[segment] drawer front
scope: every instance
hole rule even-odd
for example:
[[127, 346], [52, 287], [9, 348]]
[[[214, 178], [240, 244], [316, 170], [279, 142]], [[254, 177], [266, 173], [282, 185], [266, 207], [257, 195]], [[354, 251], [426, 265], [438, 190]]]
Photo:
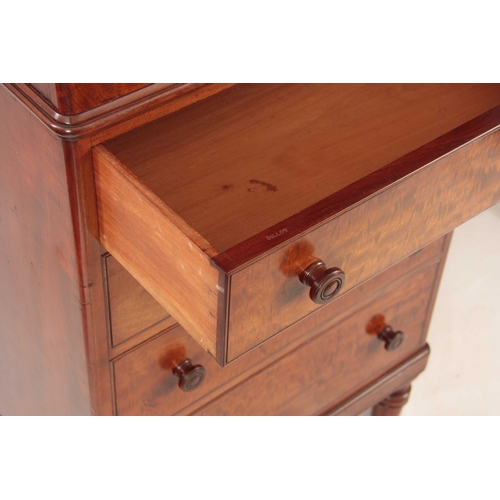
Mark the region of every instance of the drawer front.
[[[441, 240], [341, 297], [336, 301], [257, 348], [247, 355], [222, 368], [179, 326], [169, 330], [114, 361], [114, 367], [117, 413], [121, 415], [171, 415], [201, 406], [267, 366], [284, 363], [280, 360], [287, 353], [305, 370], [309, 369], [294, 352], [302, 344], [313, 345], [313, 351], [328, 349], [318, 357], [328, 356], [336, 367], [333, 372], [328, 371], [318, 377], [338, 377], [342, 393], [354, 377], [356, 387], [396, 365], [418, 349], [425, 341], [424, 323], [429, 303], [443, 241]], [[397, 329], [403, 329], [406, 337], [402, 345], [394, 352], [386, 352], [381, 341], [366, 332], [367, 325], [372, 316], [383, 314], [388, 324]], [[191, 392], [183, 392], [178, 386], [179, 379], [172, 374], [173, 366], [189, 358], [193, 364], [201, 364], [206, 370], [206, 379], [199, 388]], [[272, 386], [286, 376], [279, 369], [275, 378], [265, 382]], [[278, 411], [271, 405], [268, 412]], [[340, 327], [334, 326], [343, 321]]]
[[165, 310], [112, 256], [106, 256], [105, 265], [109, 307], [109, 318], [111, 337], [111, 346], [116, 346], [129, 339], [135, 335], [153, 327], [158, 331], [174, 324], [174, 320]]
[[[302, 415], [319, 414], [349, 398], [424, 348], [425, 340], [424, 328], [431, 287], [436, 267], [420, 275], [408, 284], [373, 302], [343, 322], [306, 343], [264, 370], [249, 378], [233, 390], [192, 413], [198, 415]], [[367, 333], [367, 327], [378, 315], [383, 315], [388, 325], [405, 333], [402, 345], [394, 351], [388, 352], [376, 335]]]
[[500, 132], [495, 132], [437, 161], [309, 232], [231, 276], [231, 294], [229, 318], [228, 360], [231, 361], [276, 333], [319, 308], [309, 297], [308, 288], [299, 281], [298, 276], [303, 269], [317, 258], [323, 260], [328, 267], [340, 267], [345, 273], [346, 279], [342, 294], [464, 222], [483, 210], [500, 200]]

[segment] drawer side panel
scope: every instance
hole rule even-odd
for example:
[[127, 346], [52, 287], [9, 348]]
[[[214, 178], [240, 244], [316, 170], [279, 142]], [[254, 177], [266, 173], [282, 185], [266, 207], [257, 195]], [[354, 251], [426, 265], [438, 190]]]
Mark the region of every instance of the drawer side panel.
[[103, 147], [101, 151], [94, 150], [94, 159], [100, 238], [103, 245], [130, 273], [193, 337], [207, 351], [216, 356], [216, 339], [218, 303], [225, 293], [218, 291], [219, 271], [211, 266], [209, 256], [192, 240], [196, 237], [183, 231], [157, 205], [142, 192], [138, 181], [125, 170]]
[[109, 254], [105, 259], [105, 266], [109, 308], [109, 318], [111, 337], [111, 345], [115, 347], [136, 335], [157, 325], [163, 327], [174, 325], [175, 321], [166, 311], [116, 260]]

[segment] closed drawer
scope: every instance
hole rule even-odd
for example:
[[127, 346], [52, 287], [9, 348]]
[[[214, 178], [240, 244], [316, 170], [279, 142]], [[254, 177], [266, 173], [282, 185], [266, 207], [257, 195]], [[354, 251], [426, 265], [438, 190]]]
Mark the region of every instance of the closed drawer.
[[[309, 415], [320, 414], [349, 398], [425, 348], [425, 318], [429, 301], [430, 288], [436, 268], [417, 277], [413, 282], [370, 304], [345, 321], [304, 344], [266, 369], [249, 378], [233, 390], [192, 413], [196, 415]], [[367, 333], [375, 318], [384, 316], [386, 322], [394, 328], [402, 331], [405, 336], [403, 343], [394, 351], [388, 352], [376, 335]]]
[[[285, 331], [224, 368], [220, 367], [179, 325], [113, 361], [116, 396], [116, 406], [118, 415], [169, 415], [193, 411], [253, 376], [262, 381], [262, 375], [253, 375], [260, 372], [272, 374], [268, 377], [264, 376], [266, 389], [270, 394], [282, 384], [287, 384], [286, 379], [300, 381], [302, 374], [313, 385], [324, 388], [326, 383], [330, 384], [324, 395], [319, 396], [316, 390], [311, 392], [317, 400], [311, 407], [315, 408], [339, 398], [347, 397], [417, 351], [425, 342], [424, 323], [431, 299], [442, 240], [353, 290]], [[385, 315], [385, 321], [395, 329], [402, 329], [405, 335], [403, 343], [393, 352], [386, 351], [382, 342], [372, 333], [367, 333], [367, 325], [377, 315]], [[173, 367], [188, 358], [194, 366], [200, 364], [206, 369], [206, 377], [202, 385], [192, 392], [183, 392], [178, 386], [179, 379], [173, 374]], [[280, 407], [273, 403], [277, 397], [288, 398], [284, 392], [270, 396], [267, 392], [253, 402], [258, 406], [243, 410], [235, 407], [227, 408], [227, 412], [280, 413]], [[304, 385], [303, 390], [311, 390]]]
[[244, 85], [235, 87], [163, 119], [96, 147], [94, 153], [101, 244], [156, 298], [204, 349], [225, 365], [322, 306], [309, 297], [312, 289], [298, 279], [305, 269], [317, 260], [342, 270], [330, 281], [313, 276], [320, 298], [335, 299], [335, 278], [342, 277], [344, 284], [337, 296], [346, 292], [456, 227], [500, 199], [500, 88], [496, 85]]

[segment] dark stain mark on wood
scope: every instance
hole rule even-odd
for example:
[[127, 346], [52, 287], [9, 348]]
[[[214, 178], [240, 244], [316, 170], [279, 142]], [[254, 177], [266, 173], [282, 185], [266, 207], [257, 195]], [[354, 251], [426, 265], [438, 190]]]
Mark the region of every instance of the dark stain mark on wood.
[[246, 189], [250, 192], [255, 192], [257, 187], [260, 186], [264, 187], [266, 191], [276, 192], [277, 190], [277, 186], [271, 184], [266, 182], [254, 179], [253, 179], [248, 182], [251, 184], [257, 185], [257, 186]]
[[177, 365], [187, 358], [185, 347], [181, 345], [174, 345], [165, 350], [161, 355], [158, 361], [161, 368], [166, 371], [170, 371]]
[[385, 322], [385, 318], [382, 314], [378, 314], [371, 318], [371, 319], [366, 327], [366, 332], [369, 334], [373, 335], [377, 335], [381, 333], [385, 328], [386, 326]]
[[285, 253], [282, 260], [280, 268], [281, 272], [290, 278], [299, 276], [303, 272], [305, 268], [317, 259], [314, 255], [314, 246], [309, 242], [305, 240], [301, 240], [296, 243], [291, 245]]
[[232, 184], [226, 184], [222, 186], [223, 191], [224, 190], [227, 190], [231, 188], [232, 186]]

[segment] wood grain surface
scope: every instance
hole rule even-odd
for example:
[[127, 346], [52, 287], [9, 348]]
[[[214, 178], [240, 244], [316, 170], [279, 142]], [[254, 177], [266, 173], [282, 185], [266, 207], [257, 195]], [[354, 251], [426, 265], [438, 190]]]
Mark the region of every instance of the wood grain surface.
[[59, 113], [66, 115], [75, 115], [96, 107], [145, 87], [150, 84], [131, 83], [44, 83], [42, 84], [30, 84], [38, 91], [52, 104]]
[[[437, 268], [428, 269], [393, 292], [374, 301], [332, 329], [320, 335], [273, 363], [266, 369], [249, 378], [234, 389], [192, 413], [196, 415], [301, 415], [322, 414], [329, 407], [350, 397], [409, 358], [423, 347], [424, 325], [432, 288]], [[377, 336], [366, 333], [366, 326], [372, 317], [378, 314], [384, 315], [389, 323], [405, 333], [405, 340], [398, 349], [388, 353]], [[307, 329], [307, 319], [303, 324]]]
[[[75, 115], [68, 115], [62, 114], [54, 108], [49, 99], [41, 94], [41, 88], [36, 90], [32, 84], [6, 84], [4, 86], [11, 92], [39, 119], [57, 135], [70, 140], [75, 140], [91, 135], [94, 145], [176, 111], [193, 103], [211, 96], [232, 86], [234, 84], [152, 84]], [[46, 85], [41, 85], [46, 94], [51, 92]]]
[[[65, 92], [66, 111], [80, 114], [61, 115], [49, 102], [58, 98], [55, 84], [37, 86], [44, 99], [27, 84], [0, 87], [0, 159], [0, 297], [0, 415], [174, 414], [246, 412], [293, 414], [300, 405], [308, 413], [349, 412], [369, 402], [381, 401], [418, 373], [426, 361], [425, 335], [442, 265], [433, 266], [444, 248], [440, 240], [371, 279], [375, 264], [392, 263], [414, 251], [413, 244], [429, 242], [441, 230], [456, 225], [496, 198], [498, 189], [498, 148], [488, 135], [451, 156], [467, 151], [456, 163], [441, 158], [440, 169], [456, 167], [456, 193], [443, 195], [444, 202], [433, 219], [424, 208], [402, 222], [424, 231], [420, 241], [379, 215], [359, 212], [370, 224], [382, 221], [377, 234], [347, 233], [347, 240], [381, 246], [386, 243], [403, 248], [400, 254], [387, 247], [388, 258], [358, 248], [347, 255], [348, 268], [359, 273], [358, 286], [351, 285], [339, 298], [265, 342], [254, 337], [249, 343], [253, 350], [222, 369], [205, 350], [225, 363], [228, 273], [234, 274], [284, 249], [273, 248], [283, 218], [294, 216], [294, 232], [284, 233], [292, 245], [299, 233], [320, 230], [323, 222], [363, 201], [338, 219], [361, 223], [348, 215], [393, 184], [390, 191], [410, 180], [412, 172], [485, 133], [487, 124], [498, 126], [497, 113], [457, 134], [441, 136], [437, 148], [432, 139], [499, 103], [498, 86], [389, 86], [386, 93], [369, 86], [352, 86], [339, 91], [337, 100], [321, 89], [308, 98], [306, 86], [243, 86], [195, 84], [141, 87], [131, 94], [120, 84], [109, 92]], [[95, 149], [98, 202], [109, 209], [98, 223], [117, 245], [108, 245], [121, 263], [134, 263], [134, 276], [177, 315], [188, 311], [183, 323], [198, 341], [193, 341], [179, 325], [165, 332], [170, 317], [131, 333], [160, 314], [156, 304], [135, 284], [133, 294], [120, 293], [123, 282], [110, 286], [110, 296], [118, 324], [118, 344], [108, 346], [106, 328], [107, 300], [102, 275], [92, 147], [115, 138], [125, 152], [127, 131], [131, 139], [154, 141], [150, 154], [169, 159], [163, 174], [173, 197], [183, 188], [186, 214], [191, 210], [189, 197], [205, 208], [194, 209], [195, 217], [221, 238], [218, 246], [193, 224], [164, 204], [120, 163], [108, 157], [104, 167], [98, 162], [108, 154], [104, 148]], [[355, 311], [371, 311], [373, 304], [388, 305], [393, 309], [383, 312], [395, 328], [405, 328], [397, 319], [405, 316], [413, 333], [422, 314], [421, 334], [410, 333], [414, 352], [395, 351], [389, 364], [365, 362], [371, 351], [361, 340], [346, 344], [335, 332], [354, 333], [354, 323], [362, 321]], [[199, 359], [209, 372], [205, 384], [190, 395], [174, 393], [170, 382], [172, 352]], [[405, 215], [416, 198], [405, 190], [395, 192], [403, 197], [387, 210]], [[423, 150], [385, 168], [378, 167], [421, 144]], [[366, 359], [356, 386], [349, 361]], [[144, 301], [140, 317], [129, 307], [137, 292]], [[346, 386], [330, 391], [329, 384], [346, 371]], [[342, 362], [337, 371], [324, 365], [329, 348], [329, 355]], [[314, 193], [328, 188], [330, 196], [312, 204]], [[142, 223], [158, 232], [145, 241]], [[338, 194], [340, 210], [333, 211], [332, 192]], [[220, 172], [229, 172], [235, 180], [222, 182]], [[224, 216], [233, 234], [223, 235]], [[147, 129], [166, 133], [148, 139]], [[334, 221], [334, 236], [346, 228]], [[253, 281], [251, 293], [267, 283]], [[329, 250], [307, 240], [308, 248]], [[470, 165], [470, 178], [463, 176], [464, 164]], [[240, 183], [240, 172], [253, 173]], [[388, 209], [385, 203], [374, 205], [374, 210]], [[110, 392], [116, 381], [116, 404]], [[309, 167], [316, 160], [324, 160], [324, 165]], [[279, 316], [272, 328], [282, 329]], [[286, 192], [291, 202], [279, 200]], [[355, 262], [365, 260], [370, 270]], [[187, 165], [171, 159], [189, 159]], [[341, 138], [350, 146], [342, 149]], [[239, 289], [239, 300], [247, 293]], [[327, 135], [335, 129], [336, 139]]]
[[[294, 349], [354, 314], [358, 309], [366, 307], [377, 298], [388, 294], [427, 272], [429, 277], [434, 271], [430, 271], [442, 257], [444, 239], [433, 243], [414, 255], [397, 264], [377, 277], [352, 290], [333, 303], [326, 306], [313, 315], [291, 327], [230, 364], [222, 368], [198, 346], [196, 342], [179, 326], [142, 344], [114, 361], [117, 414], [136, 415], [188, 414]], [[180, 354], [207, 368], [207, 378], [201, 387], [191, 393], [179, 391], [168, 361]], [[416, 342], [424, 343], [424, 334]]]
[[57, 101], [57, 94], [56, 85], [58, 84], [52, 83], [32, 83], [28, 84], [33, 88], [48, 101], [58, 110]]
[[90, 415], [92, 408], [86, 351], [84, 311], [85, 302], [78, 260], [77, 239], [73, 223], [76, 207], [69, 188], [63, 144], [4, 88], [0, 86], [0, 155], [1, 159], [0, 208], [0, 415]]
[[430, 355], [430, 349], [427, 344], [425, 347], [405, 362], [378, 379], [350, 398], [340, 404], [335, 405], [322, 414], [328, 416], [356, 416], [375, 406], [381, 401], [400, 388], [409, 384], [425, 369]]
[[100, 237], [103, 245], [148, 291], [208, 352], [217, 357], [217, 329], [220, 316], [219, 302], [224, 300], [224, 289], [218, 289], [220, 277], [219, 272], [211, 265], [209, 257], [214, 254], [213, 249], [181, 219], [147, 190], [102, 147], [96, 147], [94, 151], [94, 160]]
[[[385, 163], [421, 146], [452, 129], [450, 147], [462, 139], [470, 142], [440, 158], [439, 147], [427, 166], [408, 173], [406, 163], [401, 167], [401, 178], [396, 164], [390, 172], [397, 177], [377, 193], [370, 190], [357, 206], [334, 219], [334, 213], [325, 213], [324, 223], [302, 221], [304, 235], [270, 254], [265, 249], [257, 261], [235, 264], [241, 268], [228, 277], [220, 273], [217, 287], [221, 291], [216, 312], [216, 331], [202, 332], [197, 316], [205, 314], [196, 304], [173, 305], [170, 298], [148, 280], [162, 272], [162, 268], [137, 270], [137, 247], [132, 260], [117, 256], [123, 265], [154, 295], [195, 338], [203, 340], [221, 364], [229, 362], [316, 309], [295, 277], [316, 258], [347, 273], [347, 289], [374, 275], [451, 230], [500, 199], [499, 131], [480, 135], [491, 117], [455, 128], [498, 103], [500, 85], [359, 85], [351, 86], [273, 85], [236, 87], [153, 124], [124, 135], [94, 149], [97, 168], [121, 173], [109, 184], [128, 178], [128, 211], [136, 217], [134, 237], [149, 240], [139, 257], [148, 262], [150, 249], [156, 246], [154, 223], [141, 216], [142, 207], [133, 207], [133, 188], [173, 221], [179, 238], [181, 232], [226, 272], [232, 249], [221, 255], [221, 248], [237, 243], [232, 236], [262, 222], [259, 230], [299, 209], [296, 200], [309, 198], [309, 208], [315, 204], [318, 192], [326, 196], [374, 176], [377, 184], [385, 174]], [[320, 150], [341, 144], [350, 152], [344, 163], [335, 162], [318, 170], [320, 178], [303, 162], [299, 170], [308, 175], [294, 177], [276, 161], [270, 167], [266, 159], [275, 158], [277, 144], [296, 147], [295, 156], [306, 158]], [[266, 165], [266, 172], [276, 171], [291, 183], [281, 192], [281, 202], [267, 206], [262, 197], [274, 196], [276, 184], [257, 178], [252, 169]], [[251, 175], [245, 196], [228, 197], [222, 192], [231, 190], [232, 181], [222, 184], [224, 175]], [[102, 236], [103, 245], [111, 252], [123, 252], [120, 245], [129, 244], [131, 234], [119, 236], [120, 229], [130, 230], [115, 217], [112, 243]], [[279, 245], [280, 237], [297, 231], [294, 223], [289, 227], [285, 223], [269, 228], [266, 239]], [[187, 203], [211, 227], [224, 218], [224, 225], [210, 233], [188, 216], [182, 203]], [[310, 141], [297, 141], [298, 125], [310, 122], [316, 127]], [[167, 253], [161, 254], [186, 282], [191, 279]], [[99, 209], [113, 211], [123, 198], [122, 192]], [[217, 127], [206, 128], [206, 114], [216, 119]], [[219, 229], [231, 240], [220, 246]], [[203, 199], [221, 201], [221, 206], [204, 205]], [[367, 115], [378, 125], [365, 129]], [[466, 139], [479, 127], [477, 142]], [[244, 108], [253, 110], [246, 119], [238, 112]], [[211, 188], [214, 177], [220, 193], [216, 195]], [[373, 163], [360, 155], [369, 149]], [[351, 125], [339, 125], [341, 116]], [[272, 122], [272, 131], [265, 128], [267, 121]], [[448, 135], [435, 139], [441, 144]], [[197, 330], [187, 326], [197, 322]], [[266, 147], [258, 149], [261, 140]], [[361, 148], [360, 136], [366, 144]], [[303, 218], [300, 212], [292, 217]]]
[[405, 385], [405, 386], [392, 393], [373, 408], [372, 416], [398, 416], [400, 415], [404, 405], [408, 402], [411, 390], [411, 385]]
[[231, 297], [228, 343], [228, 361], [234, 359], [273, 334], [316, 310], [319, 306], [310, 300], [307, 289], [296, 276], [287, 272], [290, 254], [296, 253], [300, 256], [304, 247], [312, 263], [314, 256], [324, 261], [328, 267], [337, 266], [347, 274], [343, 293], [461, 224], [500, 200], [500, 130], [486, 135], [453, 153], [442, 158], [350, 210], [305, 234], [233, 275], [230, 283]]
[[220, 253], [267, 229], [483, 113], [500, 104], [500, 85], [372, 85], [259, 85], [236, 85], [211, 98], [106, 143], [109, 150]]
[[93, 415], [109, 415], [113, 413], [111, 393], [111, 375], [108, 354], [108, 342], [106, 331], [107, 304], [101, 262], [101, 246], [98, 239], [98, 232], [94, 173], [90, 140], [86, 138], [78, 141], [62, 141], [66, 166], [68, 195], [70, 199], [71, 215], [77, 258], [77, 276], [78, 276], [84, 341], [86, 349], [87, 370]]
[[123, 267], [111, 256], [107, 256], [105, 260], [109, 307], [110, 325], [112, 345], [114, 347], [149, 328], [164, 329], [176, 323], [168, 313]]

